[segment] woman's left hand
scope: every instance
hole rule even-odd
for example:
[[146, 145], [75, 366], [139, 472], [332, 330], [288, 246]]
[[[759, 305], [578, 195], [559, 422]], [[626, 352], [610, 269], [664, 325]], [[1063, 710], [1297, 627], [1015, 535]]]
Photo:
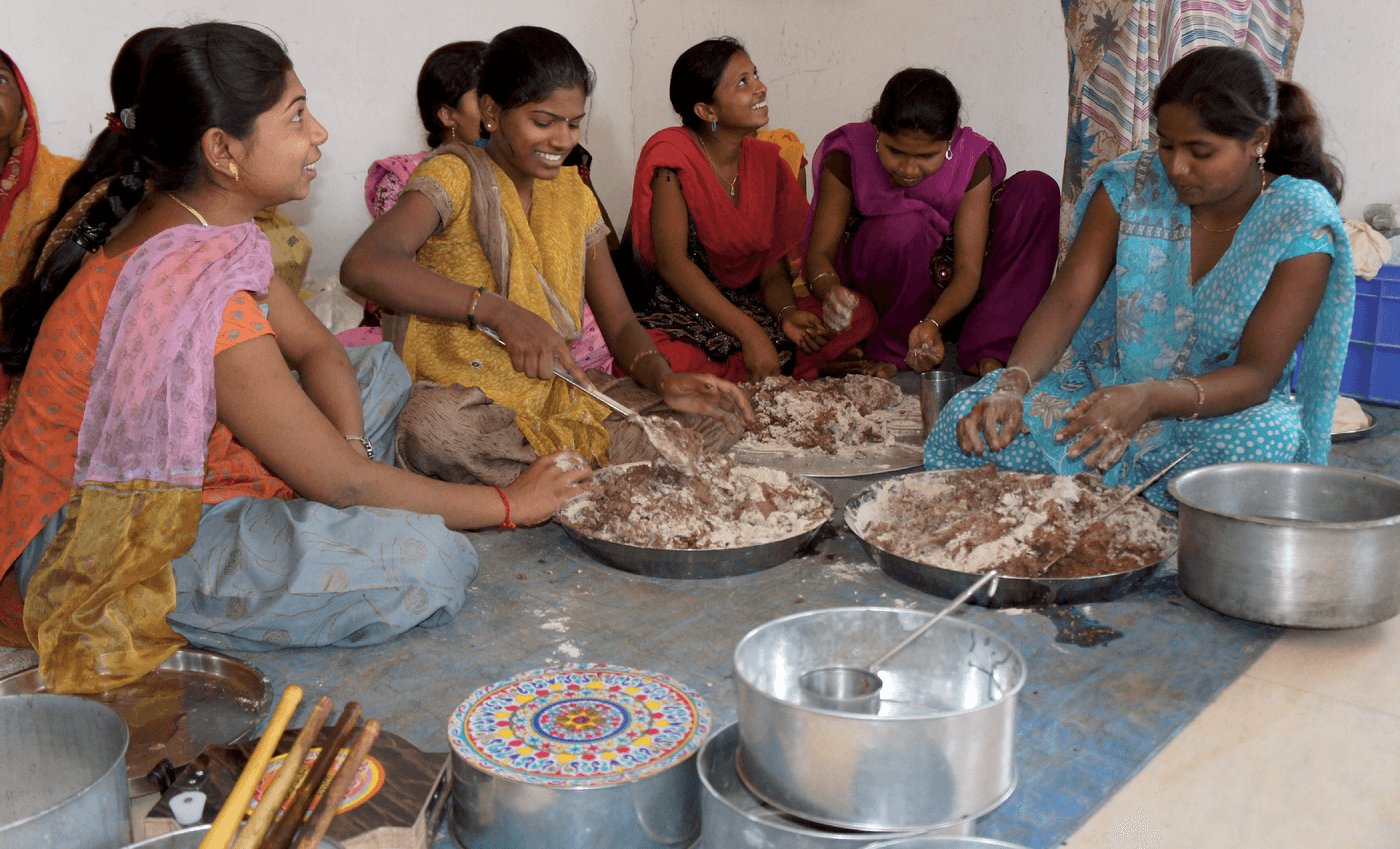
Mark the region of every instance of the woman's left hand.
[[1149, 397], [1144, 385], [1135, 383], [1105, 387], [1092, 392], [1066, 412], [1064, 420], [1067, 424], [1054, 434], [1057, 441], [1073, 440], [1066, 455], [1072, 458], [1083, 456], [1085, 464], [1105, 471], [1120, 460], [1132, 439], [1149, 418]]
[[914, 372], [926, 372], [938, 367], [945, 358], [946, 350], [938, 327], [931, 321], [921, 321], [911, 330], [908, 342], [909, 350], [906, 356], [906, 363]]
[[661, 395], [668, 406], [679, 411], [697, 413], [721, 420], [731, 433], [737, 433], [741, 427], [747, 428], [754, 424], [754, 415], [748, 396], [736, 385], [728, 381], [709, 375], [691, 373], [674, 373], [663, 381]]
[[799, 308], [787, 310], [782, 320], [782, 331], [789, 340], [795, 343], [803, 354], [815, 354], [834, 336], [833, 332], [824, 324], [819, 316]]

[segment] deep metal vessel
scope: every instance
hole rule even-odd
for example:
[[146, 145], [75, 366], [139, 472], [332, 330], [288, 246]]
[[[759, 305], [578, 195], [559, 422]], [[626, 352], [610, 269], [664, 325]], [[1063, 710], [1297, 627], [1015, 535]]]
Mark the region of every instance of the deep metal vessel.
[[0, 815], [0, 847], [62, 847], [66, 849], [117, 849], [129, 843], [131, 834], [125, 759], [129, 736], [125, 723], [114, 711], [96, 702], [78, 696], [43, 694], [0, 697]]
[[870, 844], [866, 849], [1026, 849], [1023, 845], [987, 838], [973, 837], [917, 836]]
[[[738, 724], [731, 724], [712, 734], [700, 752], [698, 762], [700, 778], [705, 790], [702, 800], [703, 846], [707, 849], [732, 849], [752, 846], [767, 849], [856, 849], [890, 837], [890, 832], [863, 832], [824, 826], [792, 817], [766, 804], [751, 793], [740, 779], [735, 765], [739, 744]], [[939, 834], [964, 835], [972, 833], [974, 822], [967, 821], [935, 832]]]
[[993, 809], [1011, 794], [1016, 780], [1013, 752], [1016, 700], [1025, 679], [1025, 664], [1014, 646], [991, 631], [959, 619], [947, 618], [883, 667], [880, 711], [873, 715], [822, 710], [804, 704], [798, 678], [809, 669], [836, 665], [865, 666], [933, 615], [907, 609], [856, 607], [813, 611], [776, 619], [749, 632], [736, 647], [734, 664], [741, 746], [738, 765], [741, 777], [756, 797], [785, 812], [821, 824], [867, 831], [926, 830], [967, 822]]
[[[127, 849], [197, 849], [211, 826], [206, 824], [144, 839], [125, 848]], [[344, 849], [340, 842], [325, 836], [318, 845], [318, 849]]]
[[[979, 591], [969, 599], [969, 603], [990, 608], [1022, 607], [1111, 601], [1122, 597], [1140, 588], [1172, 556], [1170, 550], [1157, 562], [1137, 569], [1105, 575], [1069, 578], [1028, 578], [1003, 575], [998, 581]], [[911, 560], [886, 550], [865, 537], [870, 522], [861, 520], [861, 507], [881, 496], [883, 489], [898, 481], [919, 476], [935, 477], [949, 473], [943, 470], [916, 473], [875, 483], [845, 501], [844, 520], [872, 560], [890, 576], [917, 589], [945, 598], [952, 598], [971, 586], [981, 577], [980, 573], [953, 570]], [[1163, 524], [1175, 525], [1175, 520], [1163, 511]]]
[[1202, 605], [1236, 618], [1286, 627], [1325, 629], [1361, 627], [1394, 617], [1400, 606], [1400, 481], [1360, 471], [1303, 464], [1231, 463], [1189, 470], [1172, 481], [1168, 489], [1180, 504], [1179, 582], [1184, 593]]

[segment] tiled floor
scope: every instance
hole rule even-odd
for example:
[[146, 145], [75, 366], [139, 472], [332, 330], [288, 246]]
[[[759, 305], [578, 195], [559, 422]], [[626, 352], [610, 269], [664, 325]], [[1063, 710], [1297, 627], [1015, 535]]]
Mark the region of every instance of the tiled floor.
[[[1173, 847], [1248, 849], [1303, 847], [1310, 849], [1394, 849], [1400, 846], [1400, 622], [1400, 618], [1359, 630], [1326, 632], [1288, 631], [1064, 844], [1065, 849], [1167, 849]], [[1342, 465], [1375, 469], [1399, 478], [1394, 434], [1352, 452]], [[1373, 408], [1389, 424], [1396, 411]]]

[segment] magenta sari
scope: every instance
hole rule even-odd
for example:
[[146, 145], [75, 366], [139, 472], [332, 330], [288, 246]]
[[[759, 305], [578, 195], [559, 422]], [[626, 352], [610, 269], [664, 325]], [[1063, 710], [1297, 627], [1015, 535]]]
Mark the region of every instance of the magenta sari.
[[892, 186], [876, 150], [877, 131], [870, 122], [850, 123], [833, 131], [819, 145], [813, 159], [814, 184], [813, 216], [819, 202], [822, 167], [827, 154], [839, 150], [849, 155], [855, 212], [862, 220], [853, 233], [848, 231], [837, 257], [836, 269], [844, 285], [871, 299], [881, 319], [865, 348], [867, 357], [904, 366], [910, 331], [928, 312], [943, 290], [929, 270], [932, 259], [952, 234], [953, 221], [981, 156], [990, 159], [994, 203], [986, 255], [977, 298], [963, 314], [958, 346], [959, 362], [966, 369], [985, 356], [1005, 362], [1023, 325], [1049, 285], [1056, 258], [1059, 190], [1053, 179], [1040, 172], [1021, 172], [1006, 180], [1006, 162], [993, 142], [964, 126], [954, 132], [948, 158], [938, 170], [910, 188]]

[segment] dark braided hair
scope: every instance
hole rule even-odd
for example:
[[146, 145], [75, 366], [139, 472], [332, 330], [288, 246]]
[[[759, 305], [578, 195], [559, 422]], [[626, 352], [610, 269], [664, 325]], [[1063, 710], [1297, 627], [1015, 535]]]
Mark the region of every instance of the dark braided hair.
[[1152, 112], [1155, 117], [1164, 104], [1175, 103], [1194, 109], [1204, 129], [1218, 135], [1248, 141], [1263, 126], [1271, 127], [1270, 141], [1265, 156], [1265, 168], [1271, 172], [1319, 182], [1339, 201], [1343, 190], [1343, 175], [1339, 163], [1324, 150], [1321, 120], [1307, 93], [1291, 82], [1276, 81], [1261, 58], [1252, 51], [1241, 47], [1206, 47], [1188, 54], [1167, 70], [1153, 98]]
[[683, 125], [697, 132], [704, 130], [705, 123], [694, 111], [696, 103], [712, 103], [724, 73], [734, 55], [746, 51], [743, 44], [733, 37], [723, 36], [702, 41], [683, 52], [674, 63], [670, 78], [669, 97], [672, 107], [679, 115]]
[[895, 74], [886, 84], [878, 102], [872, 110], [870, 120], [879, 132], [892, 136], [904, 131], [922, 132], [937, 141], [950, 140], [958, 127], [961, 108], [960, 94], [945, 75], [935, 70], [923, 68], [907, 68]]
[[417, 82], [416, 95], [420, 118], [427, 133], [428, 146], [432, 148], [440, 146], [446, 138], [446, 128], [438, 117], [438, 111], [443, 105], [454, 111], [462, 97], [478, 87], [488, 45], [481, 41], [458, 41], [439, 47], [429, 54], [422, 67]]
[[[193, 25], [172, 31], [150, 52], [132, 107], [136, 124], [125, 134], [113, 134], [122, 142], [120, 151], [92, 151], [89, 156], [94, 182], [112, 176], [106, 197], [96, 202], [40, 268], [38, 262], [44, 242], [38, 242], [16, 286], [0, 297], [3, 319], [0, 329], [0, 367], [13, 376], [23, 373], [44, 317], [88, 254], [104, 246], [114, 228], [135, 210], [147, 194], [148, 182], [157, 191], [173, 192], [193, 187], [206, 172], [200, 145], [205, 132], [217, 126], [233, 138], [245, 138], [252, 132], [257, 117], [281, 99], [292, 64], [281, 44], [264, 32], [235, 24], [212, 22]], [[93, 157], [94, 152], [107, 158], [105, 167]]]

